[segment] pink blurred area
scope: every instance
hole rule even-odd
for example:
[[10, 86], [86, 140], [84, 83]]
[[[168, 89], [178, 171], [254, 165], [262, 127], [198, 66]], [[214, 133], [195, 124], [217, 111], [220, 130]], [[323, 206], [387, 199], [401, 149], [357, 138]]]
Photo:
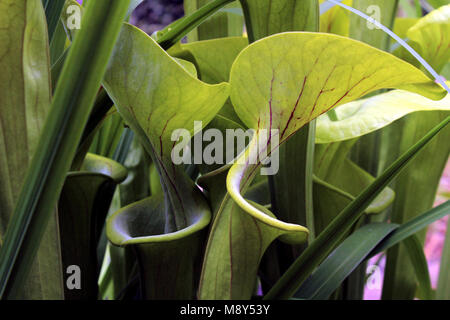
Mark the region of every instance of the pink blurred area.
[[[429, 226], [426, 237], [424, 249], [428, 264], [433, 289], [436, 289], [439, 273], [440, 263], [446, 232], [448, 216], [435, 222]], [[439, 205], [448, 200], [449, 200], [450, 190], [450, 161], [449, 161], [444, 171], [435, 201], [434, 206]], [[370, 286], [366, 286], [364, 294], [364, 300], [379, 300], [381, 296], [381, 285], [374, 285]], [[369, 261], [368, 268], [376, 263], [380, 256], [376, 256]], [[385, 259], [383, 256], [379, 264], [380, 269], [382, 274], [384, 269]]]

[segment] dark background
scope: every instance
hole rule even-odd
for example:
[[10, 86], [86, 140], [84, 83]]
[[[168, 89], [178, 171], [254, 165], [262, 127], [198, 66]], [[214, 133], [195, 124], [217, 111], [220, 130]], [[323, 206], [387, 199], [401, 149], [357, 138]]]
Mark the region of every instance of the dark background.
[[163, 28], [175, 20], [180, 18], [184, 15], [183, 0], [145, 0], [135, 10], [130, 20], [131, 24], [135, 25], [147, 33], [150, 34]]

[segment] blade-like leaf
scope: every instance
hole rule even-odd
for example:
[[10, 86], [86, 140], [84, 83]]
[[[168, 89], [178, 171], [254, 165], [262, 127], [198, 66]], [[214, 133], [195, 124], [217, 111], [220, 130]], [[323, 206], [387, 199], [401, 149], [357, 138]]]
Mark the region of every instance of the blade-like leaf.
[[416, 235], [414, 235], [404, 240], [403, 244], [404, 243], [409, 256], [410, 262], [414, 269], [415, 274], [419, 285], [420, 294], [423, 299], [429, 300], [433, 299], [434, 294], [431, 286], [431, 282], [426, 258], [423, 249], [423, 245]]
[[297, 298], [319, 300], [326, 300], [335, 291], [344, 280], [367, 256], [376, 245], [390, 233], [399, 226], [395, 224], [381, 223], [372, 223], [364, 226], [357, 230], [338, 246], [323, 262], [312, 275], [312, 276], [305, 281], [294, 296]]
[[369, 257], [372, 257], [381, 252], [391, 247], [407, 238], [412, 235], [425, 228], [430, 224], [437, 220], [441, 219], [450, 213], [450, 201], [445, 202], [445, 203], [438, 206], [400, 226], [400, 228], [395, 231], [387, 238], [380, 243], [374, 250]]
[[[0, 6], [0, 67], [2, 71], [0, 75], [0, 228], [0, 247], [5, 239], [5, 233], [25, 178], [25, 174], [33, 155], [38, 148], [38, 141], [45, 119], [49, 113], [51, 93], [49, 70], [49, 52], [45, 16], [40, 0], [33, 1], [1, 1]], [[60, 262], [60, 252], [58, 246], [58, 230], [56, 213], [52, 213], [51, 221], [45, 231], [45, 242], [40, 247], [37, 257], [34, 261], [31, 273], [20, 293], [20, 297], [26, 299], [62, 299], [62, 276]]]
[[48, 34], [50, 42], [50, 44], [53, 40], [54, 36], [61, 14], [63, 8], [65, 4], [65, 0], [55, 0], [51, 1], [46, 1], [45, 6], [45, 11], [47, 22]]
[[439, 277], [438, 282], [436, 294], [436, 299], [443, 299], [441, 300], [447, 299], [446, 300], [450, 299], [450, 218], [447, 224], [447, 229], [445, 241], [444, 246], [442, 250], [442, 255], [440, 265]]
[[[111, 3], [90, 1], [87, 6], [81, 29], [77, 35], [68, 56], [56, 89], [50, 112], [51, 116], [46, 121], [37, 147], [39, 151], [33, 158], [12, 219], [10, 223], [0, 255], [0, 294], [4, 297], [12, 298], [17, 296], [28, 273], [44, 231], [63, 185], [66, 174], [70, 167], [79, 141], [106, 67], [108, 59], [120, 30], [129, 1], [119, 1]], [[39, 1], [26, 1], [27, 5], [41, 5]], [[7, 9], [0, 12], [9, 12]], [[38, 10], [32, 10], [37, 14]]]

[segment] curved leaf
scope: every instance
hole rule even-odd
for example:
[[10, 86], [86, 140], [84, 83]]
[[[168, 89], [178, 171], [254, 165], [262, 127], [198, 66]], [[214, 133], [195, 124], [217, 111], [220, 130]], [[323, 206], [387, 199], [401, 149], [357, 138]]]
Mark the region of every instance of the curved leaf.
[[[254, 291], [258, 267], [263, 254], [271, 242], [280, 237], [287, 242], [295, 244], [303, 243], [307, 240], [308, 232], [306, 228], [294, 224], [289, 228], [281, 228], [275, 223], [267, 224], [258, 219], [247, 214], [233, 201], [222, 186], [224, 185], [228, 168], [224, 167], [203, 177], [201, 182], [210, 192], [214, 192], [215, 198], [220, 197], [220, 201], [212, 201], [216, 204], [215, 219], [210, 234], [203, 264], [198, 295], [199, 299], [249, 299]], [[251, 202], [253, 206], [265, 214], [270, 219], [277, 221], [271, 212], [257, 203]]]
[[305, 124], [332, 108], [378, 89], [386, 87], [401, 87], [438, 99], [443, 97], [445, 91], [419, 70], [408, 64], [386, 53], [356, 41], [334, 35], [293, 32], [271, 36], [252, 44], [242, 51], [233, 65], [231, 73], [231, 98], [237, 114], [246, 125], [256, 131], [255, 135], [246, 151], [230, 170], [227, 179], [227, 190], [242, 209], [263, 222], [276, 224], [289, 230], [291, 226], [272, 219], [250, 205], [241, 195], [261, 163], [251, 164], [248, 159], [257, 159], [266, 152], [269, 154], [279, 146], [271, 140], [282, 143]]
[[78, 299], [97, 299], [97, 284], [99, 265], [97, 258], [97, 246], [104, 223], [114, 191], [116, 185], [126, 179], [127, 171], [123, 166], [109, 159], [88, 153], [83, 164], [82, 171], [69, 173], [67, 177], [59, 200], [58, 207], [62, 261], [62, 267], [64, 271], [71, 265], [79, 266], [82, 273], [80, 290], [71, 290], [65, 286], [64, 295], [65, 300]]
[[335, 109], [337, 117], [337, 121], [332, 121], [325, 115], [320, 116], [317, 122], [316, 143], [327, 143], [346, 140], [359, 137], [384, 127], [398, 119], [410, 113], [420, 111], [446, 110], [450, 111], [450, 95], [439, 101], [434, 101], [417, 94], [401, 90], [395, 90], [381, 94], [368, 98], [348, 103]]
[[195, 209], [198, 205], [193, 196], [183, 196], [198, 191], [190, 180], [181, 169], [176, 167], [171, 160], [171, 152], [176, 143], [170, 138], [176, 129], [187, 129], [192, 136], [194, 132], [194, 121], [202, 121], [203, 126], [207, 125], [221, 108], [228, 97], [228, 85], [224, 83], [217, 85], [208, 85], [198, 80], [191, 75], [163, 50], [154, 40], [138, 29], [125, 23], [121, 33], [119, 43], [114, 52], [104, 80], [104, 86], [123, 118], [137, 134], [144, 148], [151, 156], [159, 171], [166, 194], [166, 216], [167, 230], [175, 231], [188, 227], [187, 220], [191, 214], [195, 215]]
[[[410, 39], [411, 46], [438, 72], [442, 70], [445, 65], [450, 59], [450, 50], [448, 50], [450, 43], [450, 37], [449, 33], [450, 23], [450, 4], [448, 4], [429, 13], [429, 14], [422, 18], [407, 31], [407, 38]], [[409, 62], [415, 65], [419, 65], [417, 61], [413, 58], [411, 54], [402, 48], [400, 48], [394, 53]]]
[[202, 233], [198, 233], [209, 224], [211, 218], [209, 207], [198, 208], [197, 215], [189, 217], [188, 227], [182, 230], [171, 233], [165, 233], [165, 219], [162, 195], [159, 194], [132, 204], [118, 211], [107, 219], [107, 235], [112, 243], [119, 246], [133, 246], [137, 256], [143, 288], [144, 299], [190, 299], [194, 298], [196, 286], [195, 269], [199, 266], [201, 255], [201, 249]]
[[[335, 6], [328, 10], [324, 13], [320, 15], [320, 32], [331, 33], [340, 35], [344, 36], [348, 36], [350, 23], [350, 16], [349, 18], [350, 13], [346, 10], [338, 6]], [[351, 6], [353, 0], [346, 0], [341, 2], [345, 4]], [[328, 0], [320, 0], [319, 3], [323, 3]]]
[[[227, 188], [228, 192], [215, 216], [209, 239], [203, 268], [199, 294], [199, 298], [248, 298], [251, 291], [246, 286], [246, 291], [240, 291], [232, 286], [242, 289], [234, 280], [238, 271], [231, 261], [244, 261], [251, 258], [255, 263], [259, 263], [258, 250], [264, 249], [264, 238], [253, 238], [258, 248], [252, 255], [247, 251], [231, 250], [239, 241], [240, 234], [229, 234], [236, 219], [251, 220], [238, 216], [244, 211], [252, 216], [256, 224], [263, 224], [272, 229], [284, 231], [281, 240], [306, 239], [307, 229], [298, 225], [286, 223], [276, 219], [265, 210], [246, 201], [242, 196], [246, 191], [261, 164], [250, 164], [245, 160], [258, 154], [258, 137], [263, 133], [262, 129], [279, 129], [280, 143], [284, 142], [290, 135], [317, 116], [338, 105], [380, 88], [400, 86], [423, 93], [435, 98], [443, 97], [443, 90], [426, 77], [423, 73], [406, 63], [390, 55], [353, 40], [331, 35], [293, 32], [275, 35], [253, 43], [241, 52], [233, 65], [231, 73], [231, 98], [237, 114], [248, 127], [255, 129], [256, 133], [245, 153], [240, 157], [230, 170], [227, 177]], [[270, 149], [268, 141], [275, 137], [271, 135], [260, 140], [267, 145], [268, 154], [279, 146], [273, 142]], [[226, 234], [229, 245], [222, 240]], [[407, 75], [409, 80], [408, 85], [403, 81]], [[342, 87], [342, 76], [347, 80]], [[221, 261], [217, 261], [216, 255], [220, 255]], [[388, 69], [384, 63], [390, 64]]]
[[[234, 61], [238, 55], [248, 44], [248, 39], [243, 37], [231, 37], [204, 41], [199, 41], [186, 44], [181, 44], [177, 51], [173, 49], [173, 55], [190, 61], [196, 65], [199, 73], [199, 79], [210, 84], [215, 84], [223, 82], [228, 82], [231, 68]], [[225, 104], [219, 112], [219, 114], [237, 123], [241, 123], [240, 119], [235, 113], [229, 98]]]

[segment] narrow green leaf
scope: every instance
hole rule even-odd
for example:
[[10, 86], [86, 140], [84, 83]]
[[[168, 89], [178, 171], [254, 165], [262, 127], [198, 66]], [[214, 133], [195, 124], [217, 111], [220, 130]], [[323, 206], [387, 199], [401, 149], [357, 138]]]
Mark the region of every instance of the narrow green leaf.
[[298, 298], [318, 300], [326, 300], [332, 294], [347, 277], [367, 256], [376, 245], [390, 233], [399, 226], [395, 224], [383, 223], [373, 223], [361, 227], [340, 244], [321, 264], [313, 274], [302, 285], [294, 296]]
[[414, 234], [423, 229], [433, 222], [442, 218], [449, 214], [450, 214], [450, 201], [446, 201], [446, 202], [432, 209], [401, 225], [399, 229], [394, 232], [387, 238], [380, 243], [374, 250], [371, 254], [370, 257], [374, 256], [379, 253], [384, 251]]
[[433, 299], [434, 294], [431, 286], [431, 282], [426, 258], [423, 249], [423, 245], [417, 236], [413, 235], [403, 241], [409, 256], [410, 262], [413, 267], [415, 272], [416, 278], [419, 284], [419, 289], [423, 298], [424, 299], [429, 300]]
[[442, 255], [440, 265], [439, 277], [438, 282], [436, 294], [436, 299], [446, 300], [450, 300], [450, 218], [447, 223], [447, 229], [446, 236], [443, 249], [442, 250]]
[[[38, 141], [45, 119], [49, 113], [51, 93], [49, 70], [49, 54], [48, 41], [44, 11], [40, 1], [1, 1], [0, 6], [0, 67], [2, 71], [0, 75], [0, 151], [1, 155], [0, 160], [0, 247], [5, 239], [5, 232], [11, 217], [25, 179], [25, 173], [30, 164], [33, 155], [38, 149]], [[60, 251], [58, 245], [58, 235], [57, 216], [55, 211], [47, 228], [43, 228], [45, 241], [39, 248], [38, 254], [31, 267], [31, 272], [19, 294], [20, 299], [63, 299], [62, 273], [60, 263]]]
[[235, 0], [213, 0], [202, 7], [190, 15], [180, 19], [170, 25], [156, 34], [156, 39], [160, 45], [164, 48], [169, 48], [180, 40], [189, 32], [199, 25], [218, 10], [228, 4]]
[[322, 261], [330, 254], [337, 244], [341, 241], [343, 236], [359, 218], [362, 215], [363, 211], [378, 194], [423, 147], [450, 122], [450, 117], [447, 117], [444, 121], [427, 133], [420, 141], [415, 144], [389, 167], [332, 221], [324, 231], [319, 236], [303, 253], [288, 270], [265, 297], [265, 299], [282, 298], [288, 298], [294, 294], [299, 287]]
[[64, 6], [66, 1], [64, 0], [54, 0], [50, 1], [46, 1], [45, 12], [47, 20], [48, 34], [50, 42], [50, 43], [53, 41], [54, 35], [58, 25], [62, 10]]
[[[37, 147], [39, 151], [33, 158], [14, 213], [8, 229], [0, 255], [0, 294], [5, 298], [15, 298], [22, 287], [34, 258], [44, 231], [63, 185], [66, 174], [70, 167], [85, 124], [86, 123], [108, 61], [121, 27], [129, 1], [120, 1], [109, 3], [102, 1], [90, 1], [87, 6], [81, 29], [75, 39], [68, 56], [55, 92], [50, 112], [51, 116], [46, 121]], [[31, 5], [40, 1], [26, 1]]]

